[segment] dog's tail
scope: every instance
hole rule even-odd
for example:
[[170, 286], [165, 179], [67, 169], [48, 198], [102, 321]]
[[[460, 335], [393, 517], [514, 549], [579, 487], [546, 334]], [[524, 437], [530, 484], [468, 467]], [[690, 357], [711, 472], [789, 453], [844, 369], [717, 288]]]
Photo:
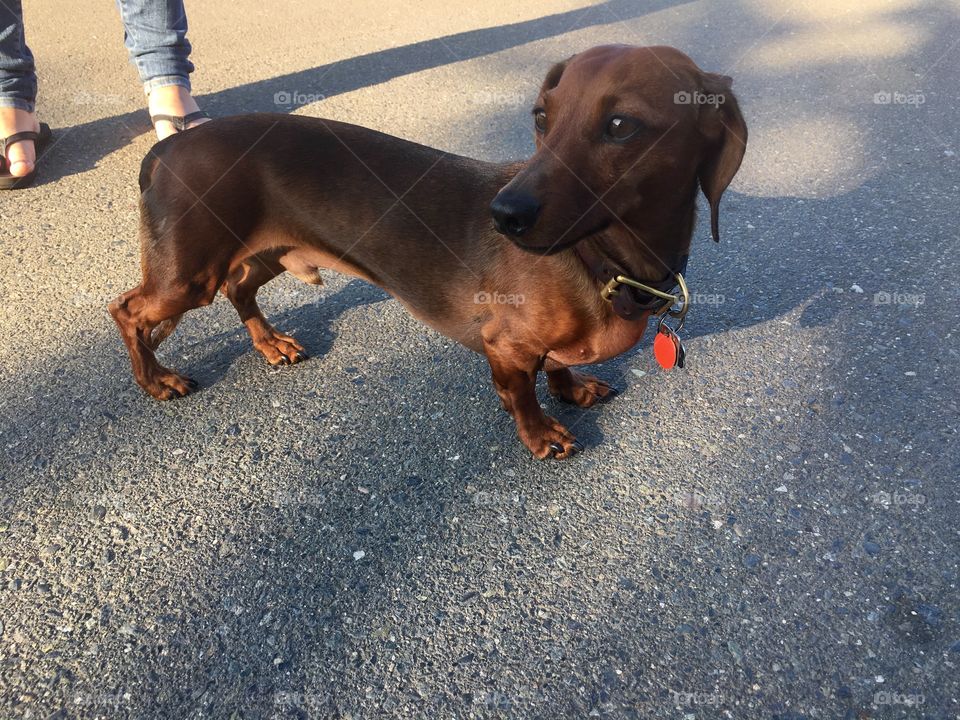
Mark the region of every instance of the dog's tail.
[[154, 172], [161, 162], [156, 145], [147, 154], [142, 161], [139, 176], [139, 185], [141, 193], [145, 192], [152, 184], [153, 176]]
[[[161, 165], [161, 159], [158, 153], [163, 149], [155, 145], [147, 154], [142, 161], [139, 177], [139, 185], [141, 193], [140, 204], [141, 217], [140, 226], [141, 247], [146, 255], [147, 250], [155, 245], [159, 236], [159, 230], [155, 222], [156, 215], [152, 210], [151, 196], [155, 194], [150, 192], [156, 171]], [[156, 350], [160, 343], [172, 333], [182, 318], [182, 313], [161, 322], [152, 330], [146, 343], [152, 350]]]

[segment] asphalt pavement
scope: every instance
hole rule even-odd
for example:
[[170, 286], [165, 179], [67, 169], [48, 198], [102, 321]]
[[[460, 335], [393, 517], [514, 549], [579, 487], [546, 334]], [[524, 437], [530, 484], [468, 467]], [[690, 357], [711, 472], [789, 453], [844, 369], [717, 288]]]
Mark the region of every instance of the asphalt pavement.
[[702, 208], [688, 278], [699, 298], [686, 323], [687, 369], [665, 374], [653, 361], [649, 337], [630, 353], [594, 369], [623, 392], [611, 403], [584, 412], [540, 397], [587, 447], [569, 462], [536, 462], [519, 441], [491, 386], [485, 359], [426, 329], [379, 289], [328, 272], [320, 290], [283, 276], [260, 292], [268, 317], [308, 347], [310, 361], [278, 370], [264, 364], [226, 300], [190, 314], [162, 348], [161, 359], [199, 380], [203, 389], [180, 402], [155, 403], [136, 386], [105, 303], [139, 281], [136, 174], [153, 138], [113, 4], [35, 0], [27, 4], [28, 37], [40, 66], [40, 115], [57, 133], [37, 187], [0, 197], [0, 718], [960, 718], [959, 290], [960, 8], [956, 1], [582, 1], [491, 2], [189, 2], [196, 95], [213, 115], [278, 110], [354, 122], [460, 154], [495, 160], [522, 158], [532, 151], [530, 104], [549, 65], [593, 45], [614, 42], [679, 46], [706, 69], [731, 75], [751, 132], [744, 165], [722, 206], [723, 241], [713, 245]]

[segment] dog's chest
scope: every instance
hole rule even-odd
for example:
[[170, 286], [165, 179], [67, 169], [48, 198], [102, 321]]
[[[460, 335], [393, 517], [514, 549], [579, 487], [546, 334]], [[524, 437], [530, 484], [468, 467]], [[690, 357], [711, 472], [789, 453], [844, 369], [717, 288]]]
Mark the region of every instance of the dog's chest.
[[547, 354], [549, 358], [561, 364], [570, 366], [602, 362], [622, 354], [637, 344], [644, 334], [647, 323], [646, 318], [639, 322], [628, 322], [615, 317], [603, 323], [599, 323], [588, 332], [561, 347], [553, 349]]

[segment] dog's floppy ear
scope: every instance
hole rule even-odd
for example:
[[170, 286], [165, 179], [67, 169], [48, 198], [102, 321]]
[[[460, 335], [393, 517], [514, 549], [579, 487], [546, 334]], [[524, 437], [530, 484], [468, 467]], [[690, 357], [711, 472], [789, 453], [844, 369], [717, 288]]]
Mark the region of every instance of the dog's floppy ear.
[[698, 176], [701, 188], [710, 205], [711, 215], [711, 228], [713, 239], [719, 243], [719, 206], [722, 194], [727, 188], [741, 165], [747, 143], [747, 127], [732, 90], [732, 79], [726, 76], [703, 72], [702, 89], [705, 102], [699, 106], [700, 116], [700, 127], [705, 139], [705, 150], [698, 169]]
[[554, 65], [548, 72], [541, 87], [541, 93], [554, 89], [558, 85], [567, 65], [575, 56], [571, 56], [565, 60]]

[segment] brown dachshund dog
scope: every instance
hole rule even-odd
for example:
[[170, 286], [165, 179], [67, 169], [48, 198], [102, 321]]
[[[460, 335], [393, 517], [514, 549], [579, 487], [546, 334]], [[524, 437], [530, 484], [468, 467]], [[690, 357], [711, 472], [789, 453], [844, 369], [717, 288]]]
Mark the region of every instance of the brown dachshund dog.
[[136, 381], [155, 399], [185, 396], [197, 383], [160, 365], [153, 352], [187, 310], [212, 303], [219, 289], [236, 308], [256, 347], [272, 365], [294, 363], [306, 357], [301, 344], [270, 326], [254, 300], [259, 287], [286, 270], [307, 283], [321, 284], [318, 268], [329, 268], [374, 283], [393, 295], [421, 321], [487, 357], [502, 405], [514, 418], [521, 441], [538, 457], [566, 458], [583, 448], [563, 425], [543, 412], [535, 393], [536, 374], [544, 369], [552, 395], [586, 408], [614, 392], [607, 383], [569, 368], [612, 358], [637, 344], [660, 300], [624, 285], [609, 302], [600, 292], [619, 273], [661, 289], [672, 288], [689, 252], [699, 186], [710, 203], [713, 237], [717, 240], [719, 199], [740, 166], [748, 133], [727, 77], [703, 72], [683, 53], [668, 47], [603, 46], [579, 54], [549, 70], [533, 110], [537, 151], [526, 164], [493, 164], [457, 156], [350, 124], [297, 116], [258, 114], [218, 119], [158, 143], [143, 162], [140, 178], [142, 283], [108, 305], [129, 352]]

